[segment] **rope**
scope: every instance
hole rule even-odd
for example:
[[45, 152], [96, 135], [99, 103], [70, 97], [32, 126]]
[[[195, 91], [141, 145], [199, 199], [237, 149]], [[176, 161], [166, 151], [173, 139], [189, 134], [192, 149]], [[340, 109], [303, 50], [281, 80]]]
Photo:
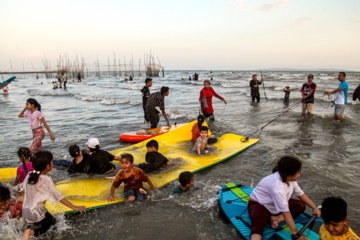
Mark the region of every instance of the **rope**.
[[[325, 108], [327, 108], [331, 106], [332, 108], [335, 104], [335, 103], [331, 96], [332, 95], [328, 95], [324, 92], [323, 96], [322, 97], [322, 101], [320, 103], [321, 106]], [[326, 96], [328, 97], [325, 97]]]
[[280, 117], [289, 111], [295, 109], [298, 105], [302, 103], [301, 101], [297, 103], [290, 107], [286, 110], [280, 114], [272, 120], [265, 124], [265, 125], [258, 129], [248, 136], [242, 139], [239, 140], [242, 142], [247, 142], [251, 136], [258, 132], [259, 132], [258, 137], [259, 139], [261, 132], [262, 134], [263, 129], [272, 123]]

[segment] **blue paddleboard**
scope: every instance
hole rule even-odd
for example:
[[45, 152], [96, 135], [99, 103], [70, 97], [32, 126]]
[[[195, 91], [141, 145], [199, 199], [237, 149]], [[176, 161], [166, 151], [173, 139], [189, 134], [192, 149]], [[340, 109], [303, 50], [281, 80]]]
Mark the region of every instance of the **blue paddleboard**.
[[17, 77], [15, 76], [12, 77], [6, 80], [1, 83], [0, 84], [0, 89], [1, 89], [8, 85], [10, 82], [15, 81], [14, 79]]
[[[219, 207], [222, 214], [226, 220], [232, 223], [241, 239], [250, 240], [251, 226], [251, 222], [248, 211], [248, 205], [249, 197], [254, 188], [235, 183], [229, 183], [224, 185], [223, 185], [219, 193]], [[263, 237], [262, 240], [280, 240], [284, 239], [289, 240], [292, 234], [290, 229], [285, 222], [280, 223], [278, 229], [272, 229], [269, 221], [265, 226]], [[321, 219], [316, 218], [304, 232], [309, 240], [319, 240], [319, 229], [323, 223]], [[294, 219], [296, 225], [299, 230], [308, 222], [312, 216], [305, 212]]]

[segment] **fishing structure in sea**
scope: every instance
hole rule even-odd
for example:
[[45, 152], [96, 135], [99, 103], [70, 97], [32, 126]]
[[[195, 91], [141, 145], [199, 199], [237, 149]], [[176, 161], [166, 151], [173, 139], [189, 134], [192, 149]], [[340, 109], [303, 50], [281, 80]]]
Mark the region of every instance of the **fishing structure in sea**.
[[76, 78], [80, 74], [81, 78], [89, 77], [89, 72], [95, 72], [95, 75], [99, 78], [106, 75], [116, 77], [133, 77], [137, 76], [156, 77], [160, 77], [160, 73], [164, 78], [164, 68], [161, 64], [159, 57], [157, 57], [157, 63], [154, 54], [152, 54], [150, 50], [150, 54], [144, 54], [143, 63], [140, 57], [139, 60], [139, 64], [135, 63], [132, 54], [129, 62], [126, 61], [125, 57], [123, 57], [123, 61], [116, 57], [115, 51], [114, 53], [112, 63], [109, 57], [107, 63], [108, 64], [100, 63], [98, 56], [94, 64], [88, 65], [82, 55], [76, 55], [75, 60], [71, 60], [68, 54], [60, 55], [56, 61], [56, 66], [53, 66], [50, 61], [45, 55], [43, 59], [42, 58], [43, 70], [36, 70], [32, 64], [32, 70], [25, 70], [24, 65], [22, 71], [14, 71], [11, 60], [10, 61], [11, 71], [0, 71], [0, 74], [45, 74], [45, 78], [51, 78], [55, 76], [60, 76], [61, 72], [67, 73], [68, 77]]

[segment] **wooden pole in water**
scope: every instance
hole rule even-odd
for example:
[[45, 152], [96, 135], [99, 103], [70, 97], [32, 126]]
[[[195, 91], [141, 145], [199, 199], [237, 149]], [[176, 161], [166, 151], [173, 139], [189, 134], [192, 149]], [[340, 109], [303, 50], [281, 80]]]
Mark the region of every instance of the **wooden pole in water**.
[[9, 58], [11, 69], [12, 72], [15, 72], [13, 70], [12, 63], [11, 59]]
[[124, 73], [125, 79], [127, 76], [126, 69], [126, 65], [125, 56], [124, 59], [124, 68], [125, 68]]

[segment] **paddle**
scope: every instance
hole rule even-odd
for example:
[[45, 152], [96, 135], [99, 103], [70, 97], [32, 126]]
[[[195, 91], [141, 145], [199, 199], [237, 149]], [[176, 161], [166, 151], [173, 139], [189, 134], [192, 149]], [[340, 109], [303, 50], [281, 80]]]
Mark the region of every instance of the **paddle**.
[[309, 227], [309, 226], [317, 217], [317, 216], [315, 213], [311, 218], [303, 227], [297, 234], [292, 234], [291, 237], [292, 240], [296, 240], [300, 238], [305, 230]]
[[[263, 83], [264, 94], [266, 102], [267, 102], [267, 99], [266, 94], [264, 80]], [[261, 77], [263, 80], [263, 74], [261, 70]]]

